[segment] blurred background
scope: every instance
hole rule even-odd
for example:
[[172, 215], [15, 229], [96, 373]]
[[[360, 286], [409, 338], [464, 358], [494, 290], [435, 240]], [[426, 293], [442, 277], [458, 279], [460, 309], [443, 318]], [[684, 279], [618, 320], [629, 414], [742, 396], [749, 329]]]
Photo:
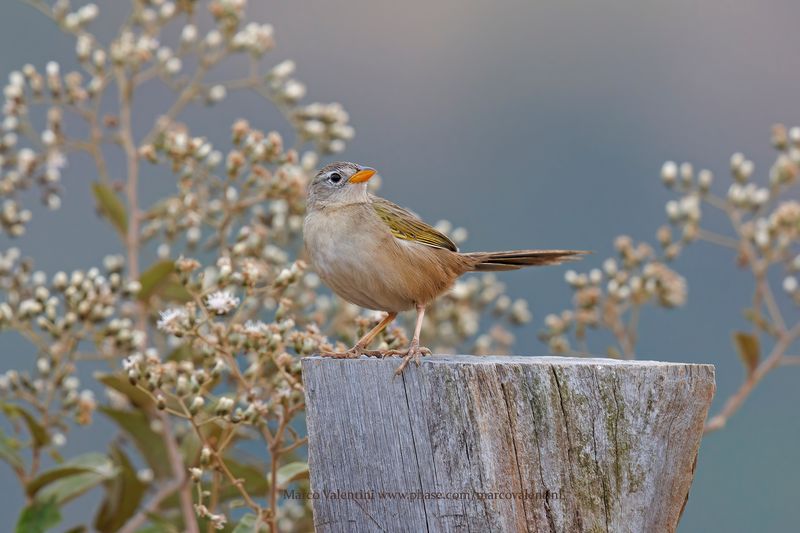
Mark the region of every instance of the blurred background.
[[[470, 230], [466, 250], [562, 246], [595, 250], [580, 268], [599, 266], [619, 233], [655, 242], [654, 233], [665, 220], [664, 203], [673, 196], [658, 181], [663, 160], [689, 161], [715, 172], [720, 190], [726, 189], [729, 155], [741, 150], [756, 163], [756, 175], [765, 176], [773, 159], [768, 136], [772, 123], [800, 124], [800, 34], [796, 29], [800, 6], [791, 0], [718, 0], [651, 3], [617, 0], [596, 4], [570, 1], [456, 0], [390, 2], [303, 0], [250, 2], [252, 17], [275, 25], [277, 46], [270, 60], [295, 59], [299, 77], [311, 88], [307, 101], [340, 101], [350, 113], [357, 135], [342, 157], [378, 168], [383, 180], [381, 195], [415, 210], [431, 223], [443, 218]], [[788, 531], [800, 523], [800, 465], [796, 453], [800, 435], [798, 368], [787, 367], [770, 374], [724, 429], [704, 438], [696, 476], [680, 531]], [[748, 327], [740, 313], [751, 297], [751, 276], [736, 268], [731, 252], [699, 242], [674, 265], [689, 280], [689, 305], [676, 311], [649, 310], [642, 316], [639, 358], [717, 364], [717, 397], [712, 412], [738, 387], [744, 373], [731, 342], [731, 331]], [[92, 178], [88, 161], [77, 158], [65, 173], [63, 207], [57, 213], [36, 209], [26, 237], [14, 243], [48, 272], [93, 266], [120, 246], [109, 225], [98, 221], [88, 189]], [[65, 71], [74, 65], [74, 42], [34, 10], [18, 1], [7, 1], [0, 16], [0, 71], [3, 75], [29, 62], [41, 68], [50, 59], [61, 62]], [[547, 352], [535, 336], [546, 314], [567, 307], [571, 292], [563, 281], [563, 267], [503, 274], [511, 295], [529, 300], [535, 323], [517, 332], [516, 353], [537, 356]], [[236, 95], [217, 108], [194, 107], [188, 114], [193, 130], [225, 148], [233, 119], [245, 116], [257, 129], [283, 129], [282, 120], [256, 97]], [[11, 333], [0, 336], [0, 369], [33, 366], [33, 350]], [[98, 36], [109, 38], [127, 9], [127, 2], [101, 0]], [[0, 513], [15, 518], [24, 501], [10, 471], [2, 464], [0, 478], [7, 481]], [[145, 198], [153, 199], [175, 187], [166, 170], [145, 167]], [[168, 105], [168, 92], [155, 88], [141, 105], [141, 130]], [[92, 430], [71, 433], [68, 451], [88, 451], [107, 427], [99, 416]], [[69, 511], [80, 517], [92, 499], [81, 499]], [[787, 305], [783, 310], [790, 321], [798, 312]], [[589, 344], [597, 354], [604, 354], [605, 344]], [[3, 237], [0, 248], [13, 245]]]

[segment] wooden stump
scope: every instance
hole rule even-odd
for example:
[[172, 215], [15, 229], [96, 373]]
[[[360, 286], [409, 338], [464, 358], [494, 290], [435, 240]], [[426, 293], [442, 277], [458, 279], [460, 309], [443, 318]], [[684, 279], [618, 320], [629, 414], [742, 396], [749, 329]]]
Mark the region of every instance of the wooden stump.
[[402, 377], [394, 377], [398, 358], [337, 360], [314, 357], [303, 359], [303, 376], [306, 390], [311, 492], [292, 496], [312, 498], [316, 531], [460, 531], [553, 531], [557, 532], [600, 531], [661, 532], [675, 530], [688, 496], [704, 423], [715, 387], [713, 366], [659, 362], [545, 357], [434, 356], [425, 358], [421, 366], [410, 365]]

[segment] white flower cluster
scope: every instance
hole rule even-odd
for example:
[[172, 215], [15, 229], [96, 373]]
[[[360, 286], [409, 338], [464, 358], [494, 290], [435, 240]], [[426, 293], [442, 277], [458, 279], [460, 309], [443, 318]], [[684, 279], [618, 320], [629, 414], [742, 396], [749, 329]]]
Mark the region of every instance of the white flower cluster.
[[[568, 334], [573, 329], [578, 341], [584, 342], [587, 328], [603, 327], [615, 331], [622, 345], [630, 341], [622, 324], [627, 312], [633, 307], [638, 308], [649, 303], [667, 308], [678, 307], [686, 303], [688, 291], [685, 279], [656, 258], [653, 248], [645, 243], [634, 244], [628, 236], [620, 236], [614, 242], [619, 258], [607, 258], [600, 268], [594, 268], [585, 274], [568, 269], [564, 276], [565, 281], [573, 290], [573, 308], [547, 315], [544, 322], [545, 328], [540, 334], [540, 338], [547, 343], [554, 353], [568, 353], [571, 349]], [[623, 347], [623, 351], [628, 351], [631, 347]]]
[[240, 300], [229, 291], [225, 290], [211, 293], [206, 299], [206, 305], [208, 309], [217, 315], [223, 315], [228, 313], [234, 309], [239, 305]]
[[800, 241], [800, 202], [793, 200], [789, 200], [781, 203], [767, 216], [756, 218], [742, 225], [742, 232], [747, 237], [760, 249], [765, 256], [776, 259], [792, 257], [790, 249]]
[[259, 57], [274, 47], [273, 32], [272, 25], [253, 23], [246, 24], [245, 28], [236, 33], [231, 40], [231, 45], [235, 50], [244, 51]]
[[351, 140], [354, 134], [353, 128], [348, 124], [349, 116], [345, 110], [337, 103], [329, 104], [314, 103], [299, 108], [293, 113], [293, 118], [298, 124], [298, 128], [309, 140], [313, 142], [322, 153], [338, 153], [344, 150], [347, 141]]
[[88, 24], [96, 19], [99, 14], [99, 10], [96, 4], [92, 3], [87, 4], [74, 11], [70, 11], [70, 5], [68, 0], [57, 0], [53, 7], [53, 13], [56, 19], [67, 31], [76, 33], [84, 29]]
[[[12, 72], [4, 89], [5, 102], [3, 106], [2, 135], [0, 139], [0, 196], [5, 197], [0, 214], [0, 224], [9, 235], [17, 237], [24, 233], [26, 223], [31, 219], [31, 212], [19, 206], [16, 194], [38, 185], [45, 205], [51, 209], [58, 209], [61, 204], [59, 188], [62, 170], [65, 166], [62, 112], [59, 107], [51, 107], [47, 112], [45, 129], [37, 135], [31, 130], [29, 112], [31, 102], [45, 98], [45, 90], [53, 101], [73, 104], [85, 101], [90, 95], [82, 86], [81, 76], [75, 72], [70, 72], [62, 79], [59, 65], [54, 62], [49, 62], [44, 77], [31, 65], [27, 65], [20, 71]], [[33, 147], [21, 146], [23, 140], [28, 140]]]

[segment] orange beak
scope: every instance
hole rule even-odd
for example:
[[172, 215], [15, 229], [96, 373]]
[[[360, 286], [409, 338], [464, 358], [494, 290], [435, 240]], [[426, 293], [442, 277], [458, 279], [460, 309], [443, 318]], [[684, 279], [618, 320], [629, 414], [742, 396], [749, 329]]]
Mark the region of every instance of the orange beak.
[[351, 176], [348, 182], [351, 183], [362, 183], [366, 182], [377, 172], [374, 168], [365, 167], [360, 170]]

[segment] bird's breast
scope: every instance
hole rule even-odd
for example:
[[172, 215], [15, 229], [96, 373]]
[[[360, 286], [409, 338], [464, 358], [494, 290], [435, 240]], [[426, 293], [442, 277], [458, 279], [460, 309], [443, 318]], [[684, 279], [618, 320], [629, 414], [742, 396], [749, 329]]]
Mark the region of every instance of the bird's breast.
[[327, 212], [320, 210], [307, 215], [304, 226], [304, 240], [310, 260], [321, 280], [343, 299], [365, 308], [386, 311], [402, 311], [413, 308], [416, 303], [426, 304], [450, 287], [462, 272], [455, 253], [395, 238], [384, 224], [367, 204], [365, 209], [341, 208]]

